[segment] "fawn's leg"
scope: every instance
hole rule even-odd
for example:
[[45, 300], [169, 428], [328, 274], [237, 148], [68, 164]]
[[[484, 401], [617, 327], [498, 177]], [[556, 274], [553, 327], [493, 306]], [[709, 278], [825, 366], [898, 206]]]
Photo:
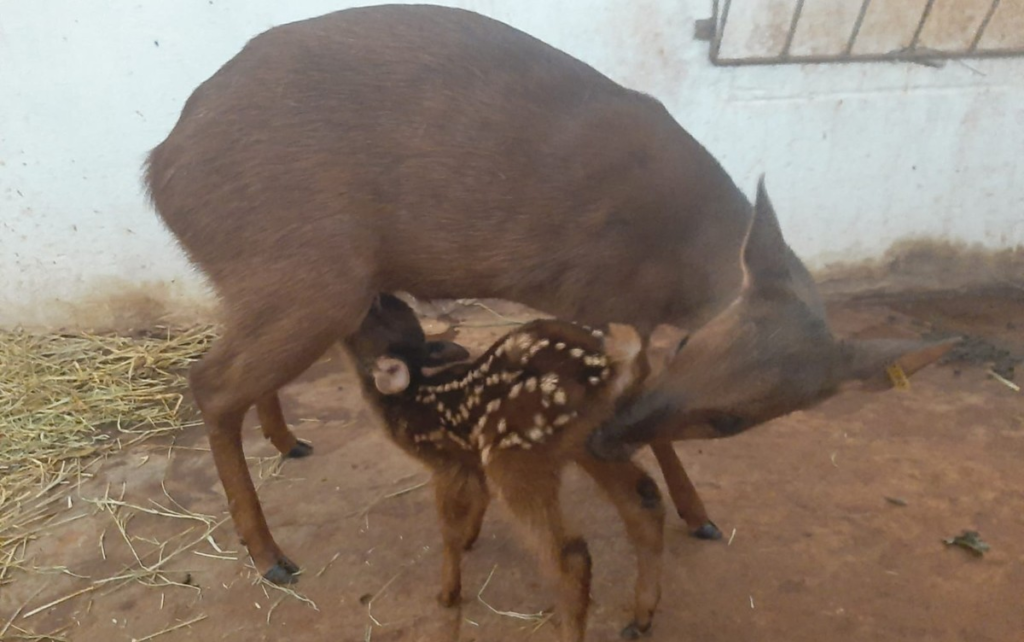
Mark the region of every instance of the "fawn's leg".
[[435, 471], [433, 479], [437, 509], [439, 514], [443, 538], [442, 587], [437, 599], [443, 606], [450, 607], [459, 603], [461, 592], [461, 560], [463, 551], [471, 547], [479, 534], [481, 524], [489, 501], [488, 490], [481, 469], [455, 464]]
[[686, 473], [670, 440], [660, 439], [652, 442], [651, 446], [664, 477], [672, 500], [678, 514], [689, 526], [691, 535], [700, 539], [717, 540], [722, 538], [722, 533], [709, 518], [703, 503], [693, 484]]
[[489, 503], [490, 498], [482, 471], [478, 471], [481, 478], [481, 484], [485, 487], [482, 496], [482, 504], [477, 507], [473, 514], [469, 524], [468, 537], [464, 546], [464, 551], [471, 551], [478, 539], [481, 531], [486, 509]]
[[562, 642], [582, 642], [585, 634], [591, 579], [591, 559], [586, 542], [581, 537], [571, 537], [566, 534], [559, 502], [560, 467], [539, 456], [531, 459], [533, 453], [519, 452], [508, 452], [495, 457], [487, 468], [487, 474], [512, 514], [526, 530], [527, 535], [541, 562], [542, 568], [556, 579], [557, 607], [561, 621], [560, 629]]
[[633, 620], [621, 632], [623, 638], [635, 639], [650, 630], [653, 614], [660, 600], [660, 580], [663, 546], [663, 535], [665, 511], [657, 485], [648, 474], [632, 461], [618, 462], [606, 462], [587, 457], [579, 461], [580, 466], [595, 480], [604, 493], [615, 506], [626, 527], [627, 534], [636, 553], [638, 570], [635, 591], [635, 603]]
[[313, 448], [311, 444], [305, 441], [297, 439], [286, 423], [283, 413], [278, 392], [263, 395], [256, 402], [256, 407], [263, 434], [285, 458], [301, 458], [312, 454]]

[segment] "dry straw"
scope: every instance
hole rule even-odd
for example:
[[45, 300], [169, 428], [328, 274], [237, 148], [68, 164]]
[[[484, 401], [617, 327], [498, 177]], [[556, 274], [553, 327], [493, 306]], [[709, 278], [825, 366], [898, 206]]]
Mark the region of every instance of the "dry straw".
[[211, 327], [184, 330], [161, 329], [137, 336], [100, 335], [87, 333], [45, 334], [0, 331], [0, 586], [8, 582], [11, 569], [21, 566], [27, 545], [45, 529], [58, 525], [60, 512], [71, 504], [68, 492], [86, 479], [96, 457], [158, 435], [170, 433], [194, 422], [194, 415], [182, 408], [188, 365], [204, 352], [214, 335]]

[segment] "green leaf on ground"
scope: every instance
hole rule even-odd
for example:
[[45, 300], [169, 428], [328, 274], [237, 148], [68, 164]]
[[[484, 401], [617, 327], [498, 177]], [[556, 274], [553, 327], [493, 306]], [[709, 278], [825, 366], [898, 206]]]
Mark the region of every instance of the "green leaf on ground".
[[976, 531], [965, 530], [958, 536], [952, 538], [941, 540], [948, 545], [958, 546], [967, 550], [979, 557], [983, 556], [985, 552], [989, 551], [990, 546], [981, 539], [979, 533]]

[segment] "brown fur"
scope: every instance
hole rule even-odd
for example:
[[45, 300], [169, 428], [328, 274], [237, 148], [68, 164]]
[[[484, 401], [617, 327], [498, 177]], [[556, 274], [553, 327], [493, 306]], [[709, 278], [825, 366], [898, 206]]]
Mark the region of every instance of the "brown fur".
[[[711, 525], [668, 440], [693, 433], [706, 417], [744, 415], [716, 434], [731, 434], [795, 407], [820, 391], [799, 381], [795, 392], [787, 389], [788, 373], [772, 364], [778, 356], [831, 373], [856, 360], [876, 374], [889, 353], [862, 359], [856, 345], [843, 352], [828, 342], [822, 307], [807, 270], [779, 237], [767, 264], [781, 286], [742, 298], [745, 271], [738, 258], [753, 212], [749, 202], [708, 152], [677, 124], [657, 100], [619, 86], [589, 66], [511, 27], [467, 11], [429, 6], [378, 6], [343, 11], [270, 29], [252, 41], [191, 94], [172, 133], [149, 154], [145, 180], [157, 212], [197, 266], [209, 277], [226, 306], [225, 333], [193, 371], [191, 379], [235, 524], [258, 568], [277, 581], [291, 581], [295, 568], [270, 535], [241, 450], [241, 417], [256, 404], [267, 435], [284, 454], [307, 454], [310, 446], [295, 441], [281, 415], [276, 391], [308, 367], [332, 342], [355, 333], [376, 292], [405, 290], [421, 298], [494, 297], [516, 300], [559, 317], [595, 325], [612, 321], [630, 324], [645, 335], [661, 322], [701, 332], [702, 359], [678, 361], [661, 385], [625, 416], [652, 417], [644, 408], [657, 407], [664, 426], [649, 433], [678, 511], [692, 527]], [[606, 450], [638, 435], [607, 431]], [[703, 412], [695, 414], [684, 406], [700, 398]]]
[[639, 385], [649, 367], [641, 351], [641, 339], [630, 329], [614, 326], [605, 334], [559, 320], [532, 321], [505, 336], [471, 364], [459, 365], [427, 377], [409, 349], [391, 344], [398, 326], [407, 327], [405, 346], [424, 339], [413, 311], [397, 298], [383, 294], [356, 334], [347, 342], [359, 364], [364, 393], [379, 413], [393, 441], [434, 470], [435, 489], [445, 548], [440, 601], [449, 607], [459, 600], [461, 553], [477, 539], [491, 488], [518, 520], [556, 586], [564, 641], [583, 640], [590, 587], [590, 558], [585, 541], [567, 532], [559, 506], [560, 471], [568, 462], [576, 462], [594, 478], [619, 511], [638, 556], [638, 574], [632, 630], [647, 631], [660, 595], [659, 576], [664, 510], [656, 484], [634, 462], [601, 462], [589, 455], [585, 443], [594, 426], [611, 416], [617, 399]]
[[[738, 261], [744, 270], [744, 283], [738, 298], [730, 307], [687, 337], [676, 358], [640, 398], [592, 437], [592, 450], [605, 458], [621, 456], [639, 444], [657, 441], [731, 436], [792, 411], [811, 407], [845, 389], [884, 390], [892, 386], [886, 367], [895, 364], [908, 376], [942, 356], [956, 341], [932, 343], [898, 340], [845, 341], [834, 338], [824, 318], [811, 315], [807, 305], [793, 293], [792, 276], [783, 258], [786, 245], [762, 180], [759, 184], [754, 216]], [[690, 483], [684, 478], [669, 483]], [[722, 358], [736, 354], [743, 358]]]

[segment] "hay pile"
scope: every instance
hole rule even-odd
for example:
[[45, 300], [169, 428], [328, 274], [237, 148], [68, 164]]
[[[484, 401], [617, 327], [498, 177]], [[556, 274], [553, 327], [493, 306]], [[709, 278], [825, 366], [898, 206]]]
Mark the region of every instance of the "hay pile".
[[27, 545], [53, 518], [67, 492], [76, 486], [88, 464], [97, 456], [196, 422], [182, 407], [188, 365], [204, 352], [214, 335], [211, 327], [180, 331], [168, 329], [133, 337], [79, 333], [52, 335], [0, 331], [0, 587], [5, 583], [9, 570], [20, 563]]

